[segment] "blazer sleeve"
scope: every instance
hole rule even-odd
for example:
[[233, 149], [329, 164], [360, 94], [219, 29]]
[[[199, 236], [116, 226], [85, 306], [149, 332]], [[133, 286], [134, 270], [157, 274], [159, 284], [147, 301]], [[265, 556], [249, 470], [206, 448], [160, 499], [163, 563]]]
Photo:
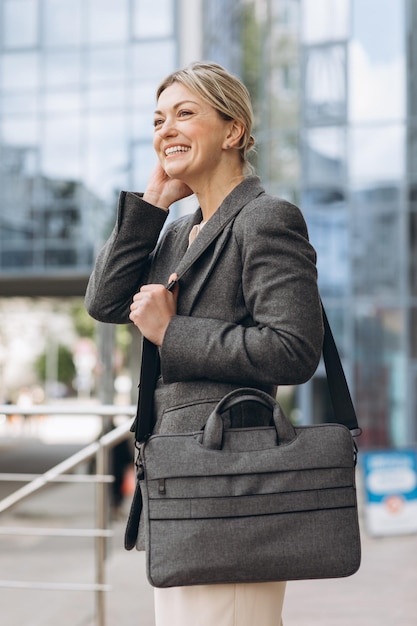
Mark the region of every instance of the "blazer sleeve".
[[161, 365], [164, 382], [174, 382], [198, 379], [208, 379], [239, 384], [258, 385], [300, 384], [311, 378], [319, 362], [323, 340], [323, 326], [320, 300], [317, 285], [316, 254], [308, 239], [306, 224], [298, 208], [288, 202], [271, 199], [245, 212], [244, 219], [236, 219], [234, 233], [241, 251], [242, 267], [241, 287], [243, 299], [252, 319], [253, 324], [241, 324], [223, 320], [194, 316], [176, 316], [170, 321], [161, 350]]
[[169, 213], [144, 201], [139, 194], [123, 191], [120, 195], [117, 214], [117, 220], [111, 235], [97, 257], [94, 268], [89, 280], [85, 297], [85, 305], [88, 312], [91, 316], [99, 321], [111, 323], [129, 323], [129, 313], [133, 295], [146, 280], [155, 247], [160, 233]]

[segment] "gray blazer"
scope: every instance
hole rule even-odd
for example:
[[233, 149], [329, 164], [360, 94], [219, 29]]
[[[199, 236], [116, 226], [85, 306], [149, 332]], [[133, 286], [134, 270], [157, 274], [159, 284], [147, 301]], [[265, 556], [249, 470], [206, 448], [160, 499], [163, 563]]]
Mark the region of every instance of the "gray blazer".
[[116, 225], [109, 239], [99, 254], [86, 293], [86, 309], [97, 320], [114, 323], [129, 323], [129, 307], [133, 296], [144, 282], [167, 284], [170, 274], [189, 258], [199, 257], [180, 280], [177, 314], [170, 322], [160, 351], [161, 371], [155, 394], [156, 429], [161, 432], [196, 430], [203, 426], [214, 405], [230, 390], [244, 386], [262, 389], [274, 395], [278, 385], [302, 384], [313, 375], [321, 354], [323, 334], [320, 300], [318, 296], [315, 252], [309, 242], [305, 222], [299, 209], [290, 203], [267, 195], [256, 176], [247, 178], [229, 194], [188, 249], [188, 236], [192, 226], [202, 220], [200, 208], [192, 215], [181, 218], [168, 225], [160, 237], [168, 213], [145, 202], [138, 193], [121, 192]]

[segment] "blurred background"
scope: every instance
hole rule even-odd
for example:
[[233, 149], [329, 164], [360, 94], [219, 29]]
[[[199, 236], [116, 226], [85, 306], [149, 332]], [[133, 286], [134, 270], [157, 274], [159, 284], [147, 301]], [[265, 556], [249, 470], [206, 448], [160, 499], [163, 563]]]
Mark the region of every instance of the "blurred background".
[[[156, 86], [168, 73], [197, 59], [216, 61], [241, 77], [253, 96], [257, 150], [251, 159], [266, 189], [301, 206], [318, 256], [319, 288], [336, 339], [363, 433], [358, 443], [379, 504], [388, 503], [381, 534], [395, 535], [382, 544], [363, 534], [364, 563], [358, 575], [345, 582], [326, 583], [326, 603], [318, 580], [289, 589], [286, 612], [298, 626], [349, 624], [410, 626], [415, 623], [417, 500], [417, 71], [417, 0], [0, 0], [0, 405], [16, 408], [15, 414], [0, 413], [0, 472], [44, 471], [124, 421], [136, 402], [141, 340], [135, 328], [98, 324], [85, 313], [83, 298], [96, 253], [111, 232], [120, 190], [143, 191], [155, 160], [152, 147], [152, 125]], [[88, 570], [83, 543], [74, 549], [65, 536], [51, 549], [44, 539], [15, 536], [1, 541], [3, 573], [11, 578], [42, 571], [47, 579], [65, 573], [79, 581]], [[152, 598], [133, 556], [121, 556], [126, 510], [114, 518], [116, 539], [111, 571], [116, 591], [110, 603], [110, 624], [135, 624], [132, 596], [147, 611], [140, 625], [152, 624]], [[95, 494], [82, 495], [76, 484], [52, 489], [57, 500], [52, 503], [49, 491], [23, 503], [1, 522], [21, 531], [22, 524], [85, 525]], [[25, 603], [9, 592], [1, 597], [4, 626], [64, 624], [89, 624], [82, 612], [74, 617], [79, 595], [45, 603], [31, 583]], [[308, 384], [280, 389], [280, 400], [295, 423], [312, 424], [333, 420], [323, 363]], [[29, 407], [73, 407], [74, 414], [31, 416]], [[187, 199], [172, 208], [173, 217], [195, 210], [194, 199]], [[98, 405], [120, 405], [120, 416], [93, 415]], [[12, 490], [10, 475], [4, 473], [0, 498]], [[118, 497], [131, 496], [132, 484], [127, 481]], [[396, 527], [400, 509], [406, 513], [406, 525]], [[125, 448], [121, 468], [132, 461]], [[358, 601], [346, 607], [346, 593]], [[373, 457], [384, 450], [397, 455]], [[24, 560], [15, 560], [19, 548]]]
[[[139, 340], [129, 327], [115, 328], [94, 324], [83, 311], [83, 295], [96, 252], [113, 227], [119, 190], [143, 190], [155, 159], [151, 143], [155, 85], [169, 72], [194, 60], [212, 59], [239, 75], [250, 89], [255, 109], [257, 149], [253, 162], [268, 191], [295, 202], [303, 210], [318, 257], [320, 290], [339, 348], [362, 427], [362, 447], [399, 447], [416, 440], [417, 321], [417, 203], [416, 48], [417, 2], [411, 0], [127, 0], [0, 0], [0, 403], [40, 398], [93, 396], [110, 403], [120, 390], [134, 403], [139, 355]], [[294, 419], [312, 423], [332, 418], [322, 365], [310, 383], [295, 389], [285, 389], [285, 401]], [[188, 200], [175, 208], [173, 215], [194, 210]]]

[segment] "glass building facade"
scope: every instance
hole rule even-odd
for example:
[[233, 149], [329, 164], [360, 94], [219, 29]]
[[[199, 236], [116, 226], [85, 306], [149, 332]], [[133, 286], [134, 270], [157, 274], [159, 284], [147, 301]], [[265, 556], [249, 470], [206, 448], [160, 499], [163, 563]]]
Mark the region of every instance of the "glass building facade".
[[157, 11], [153, 0], [0, 0], [0, 295], [30, 295], [51, 294], [82, 295], [98, 243], [106, 236], [114, 219], [115, 202], [120, 189], [142, 189], [153, 163], [151, 127], [155, 84], [178, 65], [180, 55], [181, 3], [174, 0], [158, 0]]
[[[152, 125], [155, 86], [162, 77], [180, 65], [199, 58], [215, 60], [243, 77], [253, 96], [257, 150], [253, 162], [268, 191], [296, 202], [303, 210], [318, 257], [320, 291], [334, 332], [363, 430], [362, 446], [402, 446], [417, 440], [417, 71], [417, 1], [409, 0], [158, 0], [0, 0], [0, 295], [83, 295], [96, 251], [113, 224], [118, 193], [122, 189], [143, 189], [153, 164]], [[325, 421], [330, 410], [322, 364], [312, 381], [296, 390], [302, 416], [308, 422]]]
[[[416, 440], [416, 292], [415, 271], [416, 265], [415, 138], [415, 42], [416, 2], [404, 0], [301, 0], [302, 100], [301, 137], [302, 170], [301, 183], [301, 204], [309, 225], [311, 239], [317, 250], [320, 288], [345, 365], [363, 432], [361, 444], [375, 446], [402, 446]], [[319, 390], [322, 385], [319, 375], [313, 383]], [[318, 408], [326, 412], [322, 395]]]

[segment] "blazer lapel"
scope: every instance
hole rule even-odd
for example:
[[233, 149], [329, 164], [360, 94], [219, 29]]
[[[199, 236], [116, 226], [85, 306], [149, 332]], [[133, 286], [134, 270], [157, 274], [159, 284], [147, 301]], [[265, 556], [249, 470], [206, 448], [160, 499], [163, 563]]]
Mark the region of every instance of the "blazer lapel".
[[[181, 294], [181, 315], [190, 314], [193, 305], [218, 259], [231, 233], [233, 221], [245, 205], [256, 197], [264, 192], [257, 177], [246, 179], [232, 191], [202, 229], [192, 244], [186, 251], [175, 270], [179, 280], [211, 246], [213, 251], [204, 266], [187, 285], [187, 290]], [[253, 179], [258, 180], [258, 185], [253, 185]], [[192, 226], [196, 223], [194, 218]]]

